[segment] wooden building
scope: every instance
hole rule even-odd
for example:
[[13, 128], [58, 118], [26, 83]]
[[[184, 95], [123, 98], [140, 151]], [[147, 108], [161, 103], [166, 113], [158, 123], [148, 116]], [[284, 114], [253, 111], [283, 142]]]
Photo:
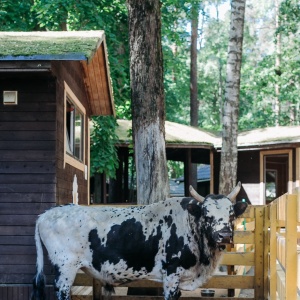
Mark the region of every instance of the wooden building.
[[[115, 115], [104, 31], [87, 31], [85, 32], [0, 32], [0, 299], [29, 299], [32, 279], [35, 273], [36, 252], [34, 238], [34, 227], [37, 216], [56, 204], [72, 203], [89, 204], [89, 120], [92, 115]], [[51, 285], [52, 267], [46, 263], [45, 270]], [[53, 298], [53, 290], [48, 288], [49, 300]]]
[[[294, 187], [299, 187], [300, 183], [300, 126], [293, 126], [279, 127], [281, 126], [240, 132], [238, 136], [238, 172], [237, 179], [242, 182], [243, 187], [238, 196], [239, 199], [245, 199], [253, 204], [265, 204], [287, 192], [291, 192]], [[190, 163], [210, 165], [210, 193], [218, 193], [220, 162], [220, 156], [222, 140], [220, 134], [207, 131], [188, 126], [167, 121], [165, 125], [166, 133], [166, 152], [168, 160], [179, 161], [184, 162], [185, 195], [188, 196], [189, 192], [188, 188], [191, 182]], [[117, 173], [119, 184], [115, 184], [120, 188], [119, 194], [116, 198], [121, 199], [123, 202], [127, 200], [128, 188], [125, 183], [129, 181], [122, 179], [123, 173], [126, 178], [128, 171], [126, 169], [129, 153], [128, 148], [132, 142], [127, 132], [131, 125], [131, 121], [123, 120], [118, 120], [119, 127], [117, 129], [117, 133], [119, 137], [118, 148], [121, 168]], [[198, 192], [204, 191], [198, 187]], [[124, 186], [121, 191], [122, 184], [122, 181]]]

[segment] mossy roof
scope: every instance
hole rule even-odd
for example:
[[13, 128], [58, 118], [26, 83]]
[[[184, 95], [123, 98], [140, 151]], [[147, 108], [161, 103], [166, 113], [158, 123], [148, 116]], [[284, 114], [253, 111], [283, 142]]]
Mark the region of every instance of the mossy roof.
[[261, 128], [247, 131], [240, 132], [238, 136], [238, 145], [239, 147], [255, 145], [261, 146], [266, 145], [278, 144], [295, 143], [300, 143], [300, 126], [278, 126], [274, 127]]
[[98, 30], [100, 31], [62, 31], [26, 32], [0, 32], [0, 60], [87, 60], [91, 58], [101, 43], [104, 37], [104, 31]]
[[[238, 135], [238, 147], [248, 148], [263, 147], [267, 145], [272, 145], [296, 143], [300, 143], [300, 126], [280, 126], [276, 127], [270, 127], [240, 132]], [[165, 122], [166, 142], [167, 146], [172, 144], [195, 146], [210, 146], [216, 148], [221, 148], [222, 142], [221, 134], [217, 132], [210, 132], [189, 126], [167, 121]], [[119, 138], [119, 143], [131, 143], [131, 137], [128, 136], [128, 130], [131, 129], [131, 121], [125, 120], [118, 120], [118, 126], [116, 131]]]
[[[214, 134], [204, 130], [199, 129], [189, 126], [177, 123], [166, 121], [165, 123], [166, 141], [167, 145], [178, 144], [183, 145], [187, 145], [212, 146], [217, 142], [219, 138]], [[118, 125], [116, 132], [119, 138], [119, 143], [131, 143], [131, 137], [127, 135], [130, 128], [131, 130], [132, 122], [128, 120], [118, 120]]]

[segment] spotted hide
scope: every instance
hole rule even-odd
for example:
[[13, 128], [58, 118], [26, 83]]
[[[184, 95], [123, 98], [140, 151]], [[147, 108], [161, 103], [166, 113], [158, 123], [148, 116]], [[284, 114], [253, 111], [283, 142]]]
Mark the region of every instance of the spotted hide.
[[55, 268], [55, 286], [58, 300], [64, 300], [70, 299], [70, 290], [78, 270], [81, 269], [88, 274], [100, 280], [108, 290], [113, 290], [113, 286], [140, 279], [146, 279], [163, 282], [164, 296], [166, 300], [176, 299], [180, 298], [180, 290], [194, 290], [206, 282], [216, 268], [225, 244], [232, 242], [232, 221], [246, 210], [247, 204], [242, 202], [232, 203], [230, 199], [235, 197], [240, 188], [240, 183], [227, 197], [220, 195], [209, 195], [203, 198], [192, 190], [193, 198], [174, 198], [146, 206], [138, 206], [126, 208], [102, 207], [86, 207], [75, 205], [70, 205], [53, 208], [41, 215], [37, 220], [35, 235], [37, 251], [37, 273], [33, 281], [34, 288], [31, 300], [39, 300], [44, 299], [44, 283], [42, 242], [46, 248], [51, 261]]

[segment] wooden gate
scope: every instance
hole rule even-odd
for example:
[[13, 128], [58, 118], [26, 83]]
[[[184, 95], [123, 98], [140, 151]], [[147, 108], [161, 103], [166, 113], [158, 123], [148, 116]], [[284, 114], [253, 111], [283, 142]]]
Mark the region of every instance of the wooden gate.
[[293, 300], [300, 299], [298, 293], [300, 286], [299, 276], [300, 260], [300, 254], [298, 242], [300, 219], [300, 194], [299, 190], [295, 190], [292, 194], [286, 194], [277, 199], [266, 207], [266, 213], [268, 222], [269, 233], [266, 245], [266, 251], [268, 259], [268, 294], [266, 299], [277, 300], [284, 300], [282, 299]]

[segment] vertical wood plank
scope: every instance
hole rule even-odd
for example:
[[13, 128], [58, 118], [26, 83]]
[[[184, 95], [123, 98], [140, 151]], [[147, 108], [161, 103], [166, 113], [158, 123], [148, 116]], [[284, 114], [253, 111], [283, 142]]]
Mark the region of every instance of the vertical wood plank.
[[286, 289], [286, 293], [285, 297], [289, 300], [297, 300], [297, 195], [287, 195], [286, 208], [286, 242], [285, 253], [286, 275], [285, 281]]
[[93, 300], [102, 300], [103, 296], [102, 298], [102, 285], [100, 281], [93, 278]]
[[269, 284], [269, 290], [270, 300], [276, 300], [277, 281], [276, 266], [276, 262], [277, 244], [276, 235], [277, 227], [276, 229], [277, 211], [277, 207], [278, 203], [276, 202], [272, 202], [270, 206], [270, 242], [269, 267], [270, 272], [269, 277], [270, 275]]
[[211, 148], [210, 153], [210, 193], [214, 194], [214, 152]]
[[191, 149], [185, 149], [185, 153], [184, 168], [184, 179], [185, 177], [184, 184], [184, 190], [185, 196], [189, 196], [189, 187], [191, 183], [191, 176], [192, 178], [191, 169]]
[[255, 285], [255, 299], [258, 300], [263, 300], [264, 298], [264, 273], [263, 275], [264, 267], [264, 236], [263, 232], [264, 228], [264, 206], [257, 206], [255, 209]]
[[[296, 148], [296, 176], [295, 187], [298, 188], [300, 187], [300, 148], [298, 148], [300, 147]], [[299, 217], [298, 220], [299, 222]]]
[[270, 237], [269, 226], [270, 228], [270, 206], [264, 206], [264, 253], [263, 259], [264, 261], [264, 272], [263, 270], [264, 278], [263, 277], [264, 285], [264, 299], [268, 299], [268, 293], [269, 295], [268, 286], [268, 278], [269, 260], [268, 262], [270, 248], [269, 245], [270, 245], [269, 241]]

